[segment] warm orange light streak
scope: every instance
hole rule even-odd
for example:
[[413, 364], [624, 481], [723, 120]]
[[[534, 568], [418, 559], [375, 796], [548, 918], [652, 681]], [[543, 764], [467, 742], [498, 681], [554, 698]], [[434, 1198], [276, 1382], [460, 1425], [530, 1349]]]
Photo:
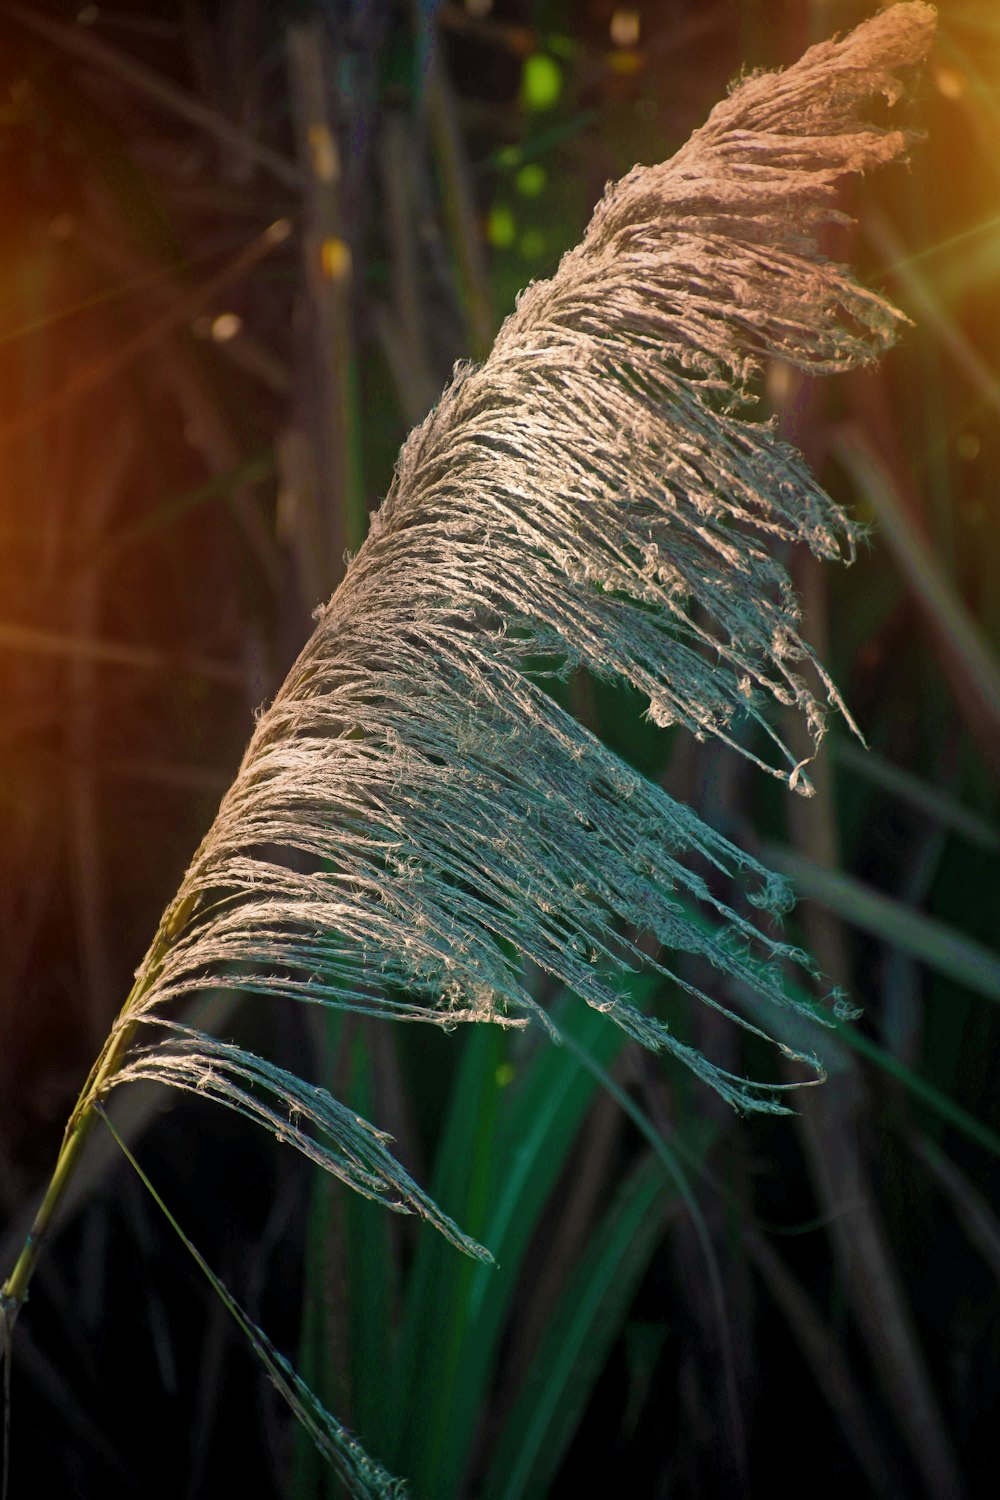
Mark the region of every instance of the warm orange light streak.
[[280, 219], [271, 225], [214, 277], [178, 300], [170, 309], [105, 357], [83, 367], [59, 389], [0, 427], [0, 445], [30, 430], [47, 418], [64, 409], [124, 369], [138, 356], [154, 346], [180, 323], [191, 321], [205, 304], [215, 301], [221, 291], [229, 287], [286, 240], [292, 232], [290, 220]]
[[[216, 247], [196, 255], [182, 257], [159, 265], [140, 275], [122, 280], [112, 286], [23, 323], [0, 334], [0, 348], [27, 338], [39, 332], [46, 331], [88, 311], [117, 302], [145, 288], [169, 283], [172, 279], [218, 259], [220, 254]], [[56, 220], [49, 228], [55, 238], [66, 238], [54, 228]]]

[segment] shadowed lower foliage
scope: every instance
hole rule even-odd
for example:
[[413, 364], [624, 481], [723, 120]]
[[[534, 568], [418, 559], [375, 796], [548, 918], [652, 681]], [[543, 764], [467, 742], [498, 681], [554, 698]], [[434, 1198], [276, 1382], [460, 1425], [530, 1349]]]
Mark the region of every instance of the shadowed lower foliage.
[[[908, 136], [860, 120], [871, 96], [899, 97], [897, 72], [921, 60], [934, 29], [931, 7], [908, 2], [880, 13], [845, 39], [813, 48], [788, 72], [746, 78], [668, 164], [636, 169], [606, 193], [580, 246], [565, 256], [554, 277], [527, 289], [482, 367], [461, 367], [436, 408], [405, 444], [386, 504], [281, 690], [259, 722], [236, 779], [173, 901], [78, 1105], [34, 1241], [4, 1290], [5, 1319], [13, 1326], [46, 1227], [98, 1105], [118, 1082], [150, 1078], [207, 1095], [258, 1120], [370, 1198], [427, 1217], [471, 1254], [488, 1255], [453, 1225], [387, 1153], [382, 1136], [327, 1094], [258, 1058], [171, 1022], [169, 1003], [222, 986], [399, 1019], [547, 1024], [521, 973], [527, 959], [652, 1049], [673, 1052], [740, 1109], [779, 1111], [784, 1085], [747, 1081], [697, 1052], [625, 997], [623, 975], [642, 966], [693, 989], [670, 955], [696, 955], [770, 1004], [825, 1013], [782, 985], [782, 963], [811, 964], [715, 895], [713, 873], [738, 878], [751, 905], [774, 919], [789, 905], [787, 885], [627, 766], [554, 702], [545, 683], [581, 667], [639, 690], [655, 722], [718, 737], [806, 792], [802, 763], [773, 729], [773, 705], [796, 706], [818, 742], [825, 702], [843, 705], [798, 632], [797, 600], [773, 547], [800, 540], [821, 558], [851, 553], [853, 528], [771, 426], [742, 417], [761, 361], [773, 357], [812, 371], [850, 370], [889, 345], [901, 316], [819, 252], [818, 233], [836, 219], [835, 180], [900, 157]], [[390, 1480], [356, 1465], [344, 1435], [332, 1440], [353, 1494], [381, 1493]]]

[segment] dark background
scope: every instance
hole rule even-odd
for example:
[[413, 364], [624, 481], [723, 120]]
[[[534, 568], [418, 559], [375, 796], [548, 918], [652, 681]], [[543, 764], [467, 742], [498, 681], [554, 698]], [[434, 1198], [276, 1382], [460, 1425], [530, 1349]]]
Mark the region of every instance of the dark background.
[[[549, 273], [581, 232], [606, 180], [675, 151], [743, 66], [777, 66], [872, 11], [852, 0], [725, 0], [715, 3], [293, 4], [234, 3], [0, 9], [0, 1207], [5, 1275], [57, 1150], [62, 1126], [163, 910], [236, 767], [257, 707], [272, 695], [388, 485], [397, 448], [462, 357], [483, 355], [519, 287]], [[462, 1322], [462, 1272], [443, 1258], [439, 1323], [405, 1411], [386, 1362], [402, 1338], [420, 1232], [392, 1224], [378, 1301], [345, 1196], [217, 1108], [137, 1098], [123, 1127], [179, 1223], [255, 1319], [422, 1500], [492, 1494], [516, 1444], [518, 1396], [548, 1389], [567, 1418], [515, 1494], [764, 1495], [782, 1484], [906, 1497], [990, 1493], [1000, 1395], [1000, 1223], [995, 1214], [1000, 1111], [995, 1083], [997, 875], [1000, 390], [1000, 25], [991, 0], [942, 5], [940, 39], [907, 118], [929, 132], [910, 165], [844, 188], [856, 226], [838, 245], [916, 324], [876, 371], [809, 385], [776, 366], [761, 394], [839, 498], [873, 527], [872, 542], [849, 573], [790, 558], [815, 641], [870, 743], [868, 757], [835, 725], [817, 768], [818, 797], [803, 805], [717, 749], [653, 731], [626, 697], [577, 681], [573, 706], [625, 755], [745, 846], [785, 864], [807, 895], [788, 927], [866, 1008], [854, 1041], [831, 1042], [829, 1082], [802, 1095], [796, 1120], [743, 1120], [659, 1065], [619, 1050], [613, 1077], [682, 1151], [690, 1201], [669, 1194], [606, 1298], [564, 1390], [552, 1355], [579, 1268], [601, 1263], [614, 1190], [644, 1163], [646, 1142], [613, 1101], [596, 1093], [530, 1228], [478, 1424], [449, 1427], [464, 1367], [435, 1356]], [[82, 1496], [320, 1495], [329, 1492], [224, 1311], [140, 1184], [106, 1138], [90, 1154], [85, 1193], [45, 1257], [18, 1325], [10, 1492]], [[490, 1084], [544, 1065], [507, 1041], [471, 1062], [469, 1037], [406, 1029], [389, 1041], [247, 1006], [223, 1015], [222, 1028], [366, 1106], [421, 1182], [432, 1182], [460, 1064]], [[334, 140], [343, 170], [332, 186], [310, 168]], [[424, 1416], [444, 1434], [440, 1468], [420, 1444]], [[696, 1041], [715, 1022], [689, 1017]]]

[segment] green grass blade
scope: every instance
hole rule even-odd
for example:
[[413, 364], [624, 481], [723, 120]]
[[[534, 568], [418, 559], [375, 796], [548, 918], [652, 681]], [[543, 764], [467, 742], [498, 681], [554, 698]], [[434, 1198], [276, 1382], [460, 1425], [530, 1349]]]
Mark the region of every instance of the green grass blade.
[[[392, 1414], [386, 1410], [386, 1376], [390, 1366], [392, 1317], [395, 1295], [395, 1266], [392, 1252], [391, 1217], [380, 1205], [355, 1193], [341, 1194], [345, 1216], [353, 1404], [352, 1418], [359, 1432], [363, 1433], [383, 1452], [388, 1445]], [[375, 1089], [369, 1040], [363, 1031], [355, 1038], [351, 1100], [356, 1111], [367, 1119], [376, 1112]]]
[[[403, 1320], [391, 1380], [391, 1407], [399, 1417], [393, 1463], [405, 1454], [408, 1475], [417, 1482], [416, 1461], [426, 1465], [444, 1440], [445, 1406], [436, 1393], [449, 1387], [460, 1351], [465, 1301], [474, 1263], [461, 1256], [441, 1255], [433, 1236], [422, 1235], [405, 1292]], [[480, 1240], [487, 1217], [489, 1187], [492, 1176], [507, 1037], [499, 1027], [476, 1026], [466, 1031], [463, 1054], [438, 1151], [430, 1192], [436, 1202], [450, 1204], [454, 1213]]]
[[790, 879], [800, 895], [817, 901], [853, 926], [918, 959], [950, 979], [995, 1002], [1000, 1002], [1000, 957], [984, 945], [957, 932], [944, 923], [879, 892], [853, 876], [812, 863], [785, 846], [767, 843], [761, 845], [761, 858]]
[[969, 842], [990, 852], [1000, 853], [1000, 831], [993, 823], [962, 805], [946, 792], [896, 765], [875, 751], [865, 750], [845, 739], [831, 738], [831, 752], [837, 761], [853, 775], [865, 780], [915, 809], [942, 828], [954, 832]]
[[889, 470], [860, 433], [854, 432], [836, 442], [837, 456], [877, 515], [882, 535], [902, 575], [940, 640], [945, 664], [952, 679], [960, 706], [968, 701], [973, 726], [980, 726], [986, 746], [994, 742], [1000, 723], [1000, 670], [990, 646], [950, 580], [943, 572], [915, 528]]
[[914, 1097], [969, 1139], [1000, 1158], [1000, 1136], [954, 1101], [951, 1097], [912, 1070], [850, 1023], [836, 1023], [838, 1038], [876, 1067], [895, 1079]]
[[629, 1179], [593, 1237], [589, 1247], [558, 1304], [524, 1386], [505, 1425], [492, 1462], [483, 1500], [541, 1500], [583, 1413], [588, 1398], [662, 1232], [662, 1207], [666, 1197], [662, 1164], [651, 1153]]
[[[496, 1266], [471, 1265], [466, 1300], [454, 1310], [462, 1325], [460, 1350], [450, 1387], [434, 1389], [434, 1371], [430, 1371], [428, 1398], [439, 1410], [437, 1426], [442, 1435], [433, 1467], [424, 1471], [422, 1494], [449, 1495], [459, 1493], [506, 1319], [515, 1296], [524, 1255], [599, 1086], [581, 1066], [575, 1049], [553, 1046], [544, 1037], [518, 1080], [512, 1082], [502, 1098], [489, 1217], [482, 1236], [496, 1258]], [[575, 1048], [591, 1055], [608, 1067], [628, 1040], [608, 1019], [569, 994], [552, 1008], [561, 1032], [574, 1040]], [[641, 999], [640, 991], [654, 988], [649, 980], [634, 985], [630, 998]]]
[[198, 1266], [266, 1369], [272, 1382], [328, 1461], [338, 1470], [344, 1493], [356, 1500], [402, 1500], [402, 1485], [367, 1455], [354, 1437], [332, 1416], [239, 1305], [187, 1236], [107, 1115], [102, 1104], [94, 1105], [125, 1157]]
[[[778, 1040], [796, 1051], [815, 1051], [829, 1076], [844, 1072], [850, 1065], [847, 1049], [855, 1051], [871, 1064], [896, 1080], [917, 1100], [972, 1141], [994, 1154], [1000, 1156], [1000, 1136], [959, 1105], [948, 1095], [867, 1036], [853, 1022], [832, 1020], [830, 1029], [806, 1019], [802, 1012], [776, 1011], [769, 1019]], [[763, 1007], [750, 992], [743, 988], [738, 995], [739, 1002], [756, 1018]], [[806, 994], [786, 976], [785, 986], [792, 997], [804, 1002]]]

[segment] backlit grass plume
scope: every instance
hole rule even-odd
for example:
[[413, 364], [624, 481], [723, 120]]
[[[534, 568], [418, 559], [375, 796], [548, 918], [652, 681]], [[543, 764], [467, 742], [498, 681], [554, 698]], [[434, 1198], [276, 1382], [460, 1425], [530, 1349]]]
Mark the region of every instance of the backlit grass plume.
[[[842, 41], [822, 43], [786, 72], [745, 78], [669, 163], [634, 169], [604, 195], [581, 244], [522, 296], [482, 367], [461, 366], [437, 407], [405, 443], [391, 488], [364, 544], [270, 708], [260, 718], [238, 774], [169, 909], [75, 1110], [35, 1233], [3, 1291], [7, 1328], [14, 1324], [46, 1229], [101, 1103], [118, 1083], [149, 1078], [209, 1096], [257, 1120], [370, 1198], [427, 1217], [467, 1252], [485, 1256], [402, 1171], [379, 1133], [325, 1093], [244, 1050], [177, 1025], [173, 1001], [221, 987], [410, 1021], [547, 1023], [522, 974], [528, 960], [653, 1049], [673, 1052], [740, 1109], [781, 1110], [780, 1085], [756, 1084], [719, 1067], [625, 998], [622, 974], [645, 965], [691, 990], [687, 954], [782, 1006], [781, 964], [807, 962], [718, 898], [713, 871], [739, 882], [750, 902], [775, 917], [789, 904], [785, 885], [622, 762], [552, 700], [545, 680], [580, 667], [643, 693], [653, 721], [724, 740], [805, 792], [803, 769], [772, 727], [774, 705], [796, 705], [817, 742], [835, 690], [799, 635], [796, 599], [773, 544], [802, 541], [823, 558], [851, 554], [852, 527], [770, 425], [746, 420], [751, 382], [767, 358], [822, 372], [853, 369], [888, 347], [901, 316], [818, 251], [817, 234], [833, 219], [836, 179], [891, 161], [907, 149], [907, 133], [863, 123], [857, 112], [874, 95], [898, 98], [897, 69], [918, 63], [932, 38], [933, 10], [913, 2], [882, 11]], [[354, 1494], [377, 1493], [389, 1480], [360, 1462], [344, 1434], [331, 1444]]]

